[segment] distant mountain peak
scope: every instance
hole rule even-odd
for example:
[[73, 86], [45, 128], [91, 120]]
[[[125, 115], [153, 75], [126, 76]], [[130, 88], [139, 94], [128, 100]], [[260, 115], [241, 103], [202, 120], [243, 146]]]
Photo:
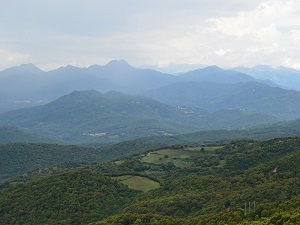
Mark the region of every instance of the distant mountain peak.
[[45, 72], [43, 71], [33, 64], [31, 63], [27, 63], [29, 64], [22, 64], [18, 66], [12, 67], [5, 70], [6, 71], [12, 72], [16, 72], [21, 73], [19, 72], [25, 73], [23, 72], [28, 73], [36, 73]]
[[69, 64], [65, 66], [61, 66], [59, 69], [69, 70], [78, 69], [82, 69], [79, 67], [77, 67]]
[[78, 91], [74, 91], [64, 96], [70, 96], [83, 95], [81, 96], [85, 95], [87, 96], [94, 95], [102, 95], [102, 93], [98, 91], [92, 89], [90, 90]]
[[225, 71], [223, 69], [215, 65], [211, 66], [209, 66], [202, 69], [202, 71], [207, 71], [216, 72]]
[[128, 64], [125, 60], [121, 59], [122, 60], [113, 60], [106, 64], [104, 67], [111, 68], [125, 69], [126, 68], [133, 68], [132, 66]]
[[91, 65], [87, 68], [90, 69], [97, 69], [101, 68], [101, 66], [97, 64], [92, 64], [94, 65]]

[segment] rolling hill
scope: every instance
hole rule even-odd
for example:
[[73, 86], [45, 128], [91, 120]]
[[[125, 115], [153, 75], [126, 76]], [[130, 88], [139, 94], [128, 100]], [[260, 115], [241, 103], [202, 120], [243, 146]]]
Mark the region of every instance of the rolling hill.
[[0, 179], [0, 184], [14, 176], [27, 173], [37, 169], [44, 169], [51, 166], [59, 165], [65, 163], [82, 162], [84, 163], [101, 162], [112, 159], [108, 155], [108, 159], [99, 149], [90, 148], [86, 147], [51, 144], [37, 143], [10, 143], [0, 145], [0, 162], [1, 160], [0, 167], [1, 174]]
[[[0, 145], [0, 167], [1, 175], [0, 184], [14, 176], [30, 172], [37, 169], [42, 169], [64, 163], [103, 163], [111, 160], [115, 160], [121, 157], [127, 157], [134, 154], [138, 154], [165, 146], [172, 145], [183, 146], [187, 145], [220, 144], [225, 144], [235, 140], [266, 140], [272, 138], [291, 137], [300, 135], [300, 120], [296, 120], [289, 122], [283, 122], [265, 127], [261, 127], [241, 130], [219, 130], [205, 131], [173, 136], [154, 136], [106, 145], [95, 143], [85, 144], [85, 147], [70, 145], [44, 144], [42, 143], [10, 143]], [[17, 130], [14, 127], [13, 131]]]
[[142, 137], [160, 135], [165, 136], [193, 132], [191, 131], [221, 129], [235, 129], [249, 127], [261, 124], [277, 122], [275, 118], [262, 114], [247, 114], [240, 110], [224, 110], [212, 113], [208, 111], [183, 107], [173, 107], [159, 102], [149, 98], [135, 96], [114, 92], [110, 92], [103, 94], [96, 91], [77, 91], [72, 93], [45, 105], [26, 109], [9, 112], [0, 115], [0, 124], [19, 127], [25, 129], [33, 133], [57, 140], [71, 143], [94, 142], [115, 142]]
[[243, 67], [233, 68], [233, 70], [239, 71], [250, 75], [258, 79], [268, 79], [282, 87], [287, 89], [291, 89], [300, 91], [300, 71], [298, 70], [281, 66], [276, 68], [270, 66], [264, 65], [257, 65], [257, 66], [250, 68]]
[[[9, 190], [3, 190], [0, 197], [1, 201], [0, 206], [1, 210], [0, 215], [0, 225], [17, 224], [86, 224], [89, 222], [102, 219], [110, 215], [116, 214], [125, 205], [133, 199], [138, 192], [132, 190], [118, 182], [108, 178], [99, 173], [83, 170], [78, 172], [72, 171], [46, 177], [38, 178], [25, 184], [16, 185], [12, 187], [15, 194], [11, 195]], [[10, 213], [15, 214], [15, 219], [12, 218]]]
[[249, 82], [254, 82], [263, 83], [272, 86], [277, 86], [276, 84], [271, 81], [267, 79], [266, 80], [258, 79], [257, 79], [252, 76], [248, 75], [248, 74], [233, 70], [227, 70], [220, 68], [216, 66], [209, 66], [202, 69], [198, 69], [183, 73], [179, 75], [179, 79], [181, 82], [192, 81], [210, 82], [217, 83], [229, 83], [233, 84]]
[[[39, 223], [52, 224], [61, 224], [65, 223], [80, 224], [186, 224], [280, 224], [285, 223], [295, 225], [300, 221], [299, 208], [299, 178], [296, 174], [299, 170], [299, 142], [299, 138], [283, 138], [259, 142], [255, 141], [233, 141], [225, 145], [168, 146], [103, 164], [89, 167], [68, 170], [60, 173], [38, 177], [23, 183], [12, 184], [8, 187], [0, 190], [0, 224], [35, 224]], [[143, 192], [130, 189], [124, 185], [124, 180], [133, 176], [148, 179], [160, 184], [151, 190]], [[140, 185], [145, 179], [134, 179], [135, 185]]]
[[281, 120], [290, 120], [299, 118], [300, 116], [300, 92], [291, 90], [287, 90], [277, 87], [271, 87], [267, 85], [255, 82], [251, 82], [232, 84], [205, 82], [179, 82], [144, 94], [162, 102], [173, 105], [184, 105], [190, 107], [195, 107], [208, 110], [232, 109], [241, 110], [250, 113], [261, 113], [276, 117]]
[[30, 133], [23, 130], [19, 129], [15, 127], [3, 126], [1, 126], [0, 129], [0, 144], [7, 143], [42, 143], [40, 142], [47, 143], [45, 142], [49, 143], [53, 142], [51, 139], [36, 135], [34, 135]]

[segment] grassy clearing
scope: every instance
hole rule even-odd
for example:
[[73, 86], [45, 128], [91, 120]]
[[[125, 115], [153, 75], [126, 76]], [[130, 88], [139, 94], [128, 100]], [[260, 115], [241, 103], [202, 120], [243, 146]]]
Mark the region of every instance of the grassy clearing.
[[[224, 147], [222, 146], [209, 146], [201, 147], [203, 146], [199, 146], [195, 147], [188, 147], [184, 149], [165, 149], [152, 152], [149, 153], [142, 158], [141, 161], [145, 163], [160, 164], [173, 163], [175, 166], [183, 168], [191, 166], [193, 163], [193, 159], [195, 156], [199, 156], [200, 154], [211, 155], [215, 155], [215, 151], [218, 149]], [[225, 165], [226, 162], [221, 162], [221, 165]]]
[[226, 164], [226, 160], [220, 160], [220, 165], [219, 163], [218, 167], [224, 167]]
[[125, 161], [121, 160], [116, 161], [114, 163], [118, 165], [120, 165]]
[[122, 176], [116, 177], [114, 178], [120, 180], [123, 184], [128, 186], [130, 188], [136, 190], [140, 190], [146, 192], [160, 187], [160, 185], [159, 183], [148, 178], [139, 176], [125, 175], [126, 176]]
[[194, 163], [180, 159], [173, 159], [169, 161], [172, 162], [175, 166], [183, 168], [188, 167], [189, 167]]
[[179, 167], [187, 167], [191, 165], [192, 163], [187, 160], [195, 153], [182, 150], [168, 149], [163, 149], [165, 150], [161, 150], [157, 151], [148, 153], [146, 156], [141, 159], [141, 162], [151, 163], [155, 164], [170, 163], [170, 162]]

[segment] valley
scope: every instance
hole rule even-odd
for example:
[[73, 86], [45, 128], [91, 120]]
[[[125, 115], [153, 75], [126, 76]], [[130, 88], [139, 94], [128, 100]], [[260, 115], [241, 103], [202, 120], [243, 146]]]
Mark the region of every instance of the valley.
[[32, 0], [28, 1], [1, 1], [0, 13], [0, 225], [300, 225], [300, 76], [300, 0], [211, 0], [143, 1], [121, 0], [111, 1]]
[[64, 67], [46, 73], [32, 65], [22, 66], [4, 71], [0, 79], [7, 79], [6, 86], [21, 85], [17, 83], [9, 83], [11, 76], [20, 76], [20, 71], [25, 70], [23, 79], [40, 77], [39, 89], [32, 88], [14, 93], [5, 92], [12, 98], [18, 99], [21, 93], [31, 101], [17, 105], [2, 104], [0, 119], [0, 224], [117, 224], [191, 224], [296, 224], [300, 221], [298, 204], [300, 196], [298, 170], [300, 124], [299, 91], [283, 89], [272, 82], [258, 79], [243, 73], [213, 66], [184, 73], [176, 76], [147, 69], [137, 69], [122, 60], [111, 62], [103, 66], [96, 65], [86, 68]]

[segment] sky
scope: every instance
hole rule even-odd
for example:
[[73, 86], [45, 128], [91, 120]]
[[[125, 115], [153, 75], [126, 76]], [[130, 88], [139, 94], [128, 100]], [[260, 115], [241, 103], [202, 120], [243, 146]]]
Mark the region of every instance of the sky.
[[172, 67], [178, 64], [205, 65], [217, 65], [221, 67], [233, 67], [242, 66], [251, 67], [257, 65], [283, 66], [300, 69], [300, 0], [41, 0], [0, 0], [0, 70], [25, 63], [32, 63], [46, 71], [66, 65], [85, 67], [94, 64], [103, 65], [114, 59], [124, 59], [130, 64], [136, 67], [147, 65], [158, 68]]

